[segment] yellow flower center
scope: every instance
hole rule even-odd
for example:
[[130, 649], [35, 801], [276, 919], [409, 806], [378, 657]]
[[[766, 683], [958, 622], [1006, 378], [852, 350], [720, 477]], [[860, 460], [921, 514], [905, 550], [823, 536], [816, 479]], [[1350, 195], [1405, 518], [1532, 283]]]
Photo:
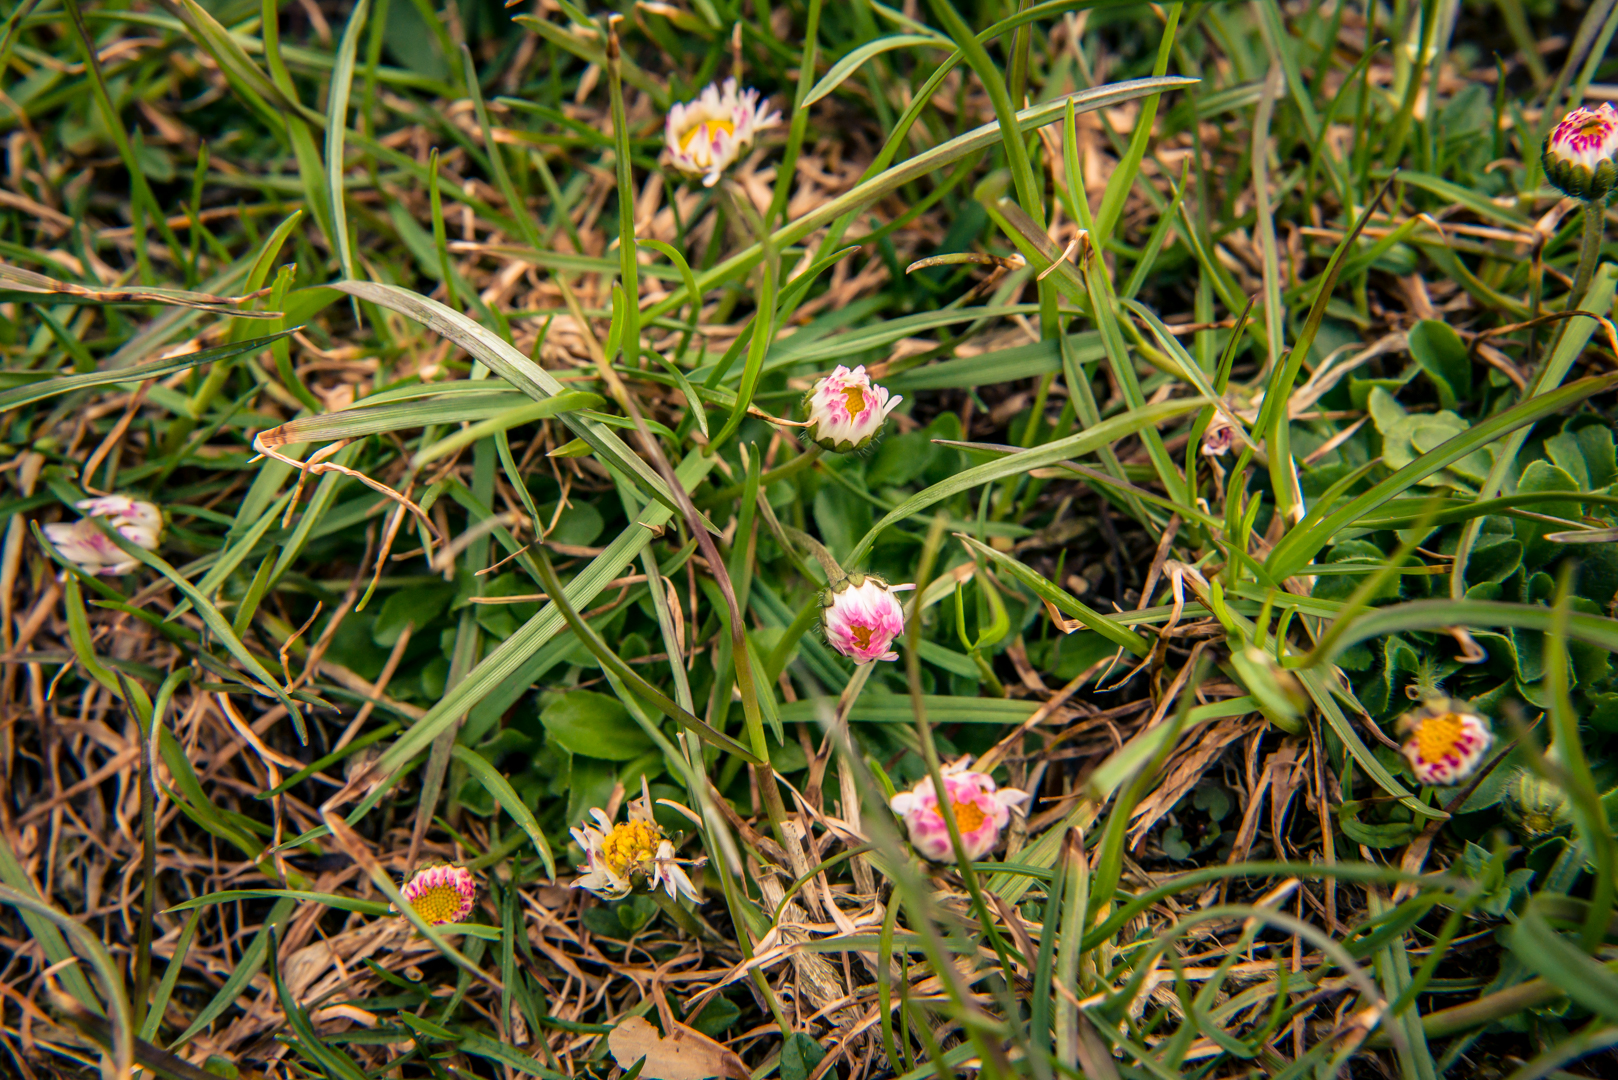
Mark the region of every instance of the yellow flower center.
[[1460, 716], [1454, 713], [1446, 713], [1440, 716], [1423, 718], [1420, 722], [1415, 735], [1417, 746], [1422, 758], [1428, 761], [1439, 761], [1454, 750], [1466, 728]]
[[859, 647], [863, 649], [870, 647], [871, 641], [872, 627], [861, 625], [854, 625], [850, 631]]
[[1597, 117], [1592, 117], [1583, 124], [1580, 130], [1580, 135], [1593, 136], [1598, 136], [1604, 134], [1606, 127], [1606, 123], [1601, 119]]
[[964, 834], [973, 832], [981, 826], [986, 816], [980, 807], [974, 802], [961, 802], [957, 801], [950, 803], [959, 829]]
[[631, 869], [653, 860], [663, 836], [661, 830], [653, 823], [641, 820], [633, 820], [615, 826], [602, 842], [602, 855], [608, 866], [620, 877], [627, 877]]
[[845, 398], [845, 407], [851, 417], [857, 416], [865, 410], [866, 402], [864, 393], [859, 386], [846, 386], [841, 392]]
[[700, 134], [704, 142], [711, 143], [716, 133], [722, 131], [730, 135], [734, 135], [734, 125], [730, 120], [716, 119], [711, 119], [699, 123], [688, 129], [680, 138], [680, 148], [682, 152], [688, 151], [691, 144]]
[[426, 922], [433, 925], [443, 924], [455, 918], [463, 903], [462, 894], [452, 885], [445, 884], [430, 887], [421, 892], [411, 903], [412, 908]]

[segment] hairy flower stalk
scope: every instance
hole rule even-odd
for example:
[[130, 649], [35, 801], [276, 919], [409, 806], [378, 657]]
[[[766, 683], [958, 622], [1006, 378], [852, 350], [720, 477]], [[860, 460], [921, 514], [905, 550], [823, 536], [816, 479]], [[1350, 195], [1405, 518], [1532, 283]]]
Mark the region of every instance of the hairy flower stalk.
[[1576, 108], [1562, 119], [1547, 137], [1542, 148], [1542, 161], [1548, 180], [1567, 195], [1583, 202], [1584, 227], [1580, 259], [1568, 297], [1568, 308], [1574, 308], [1582, 299], [1594, 269], [1604, 232], [1604, 213], [1607, 199], [1618, 184], [1618, 110], [1604, 102], [1595, 109]]
[[[1026, 803], [1030, 797], [1028, 793], [1013, 788], [999, 788], [988, 774], [969, 770], [965, 760], [943, 771], [948, 804], [960, 833], [964, 855], [971, 861], [978, 861], [995, 848], [1003, 830], [1009, 823], [1012, 809]], [[931, 776], [924, 778], [909, 791], [898, 794], [890, 801], [890, 808], [904, 820], [911, 843], [918, 853], [931, 861], [944, 862], [953, 859], [953, 846]]]
[[1492, 744], [1493, 736], [1487, 719], [1458, 701], [1445, 698], [1432, 698], [1399, 719], [1398, 732], [1405, 737], [1401, 750], [1418, 781], [1423, 784], [1454, 785], [1468, 779], [1476, 770]]
[[75, 523], [49, 523], [42, 528], [46, 537], [62, 556], [89, 574], [112, 576], [133, 572], [140, 564], [131, 558], [106, 535], [93, 519], [101, 518], [129, 542], [149, 551], [157, 549], [162, 538], [163, 520], [161, 511], [154, 504], [119, 495], [80, 500], [74, 506], [86, 515]]
[[734, 77], [721, 84], [709, 84], [695, 101], [673, 105], [667, 115], [665, 139], [669, 162], [680, 171], [694, 178], [700, 177], [704, 186], [712, 187], [731, 164], [753, 144], [759, 132], [781, 124], [780, 113], [769, 110], [755, 89], [740, 91]]
[[470, 870], [450, 865], [440, 865], [427, 868], [414, 875], [401, 889], [401, 896], [423, 920], [434, 926], [460, 922], [472, 912], [476, 895], [476, 882]]

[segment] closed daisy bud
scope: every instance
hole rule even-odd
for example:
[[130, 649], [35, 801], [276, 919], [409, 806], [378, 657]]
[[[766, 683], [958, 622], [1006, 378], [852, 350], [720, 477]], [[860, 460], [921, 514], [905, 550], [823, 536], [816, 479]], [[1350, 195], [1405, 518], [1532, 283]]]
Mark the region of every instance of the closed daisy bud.
[[852, 370], [840, 365], [829, 375], [816, 382], [804, 399], [809, 437], [824, 449], [839, 452], [848, 452], [865, 448], [881, 432], [887, 416], [904, 398], [890, 397], [888, 390], [872, 382], [861, 365]]
[[1488, 721], [1459, 702], [1444, 698], [1433, 698], [1400, 718], [1397, 730], [1405, 738], [1401, 750], [1421, 784], [1450, 785], [1460, 783], [1471, 776], [1483, 759], [1492, 743], [1493, 737]]
[[904, 629], [903, 608], [894, 593], [915, 588], [913, 584], [890, 586], [879, 576], [855, 574], [844, 580], [838, 588], [826, 590], [822, 595], [822, 623], [828, 643], [858, 664], [879, 660], [897, 660], [898, 654], [890, 649], [892, 642]]
[[1565, 792], [1553, 781], [1522, 769], [1513, 778], [1506, 790], [1506, 809], [1509, 816], [1529, 839], [1536, 840], [1557, 832], [1571, 822], [1570, 804]]
[[735, 78], [729, 78], [721, 86], [710, 84], [694, 102], [673, 105], [667, 115], [665, 139], [670, 162], [675, 168], [692, 177], [701, 177], [704, 186], [713, 186], [728, 167], [754, 143], [758, 132], [778, 125], [781, 120], [779, 112], [769, 111], [756, 90], [739, 91]]
[[637, 879], [644, 881], [651, 890], [664, 889], [671, 899], [682, 895], [699, 903], [698, 891], [681, 865], [700, 866], [700, 860], [681, 860], [676, 858], [674, 846], [643, 804], [631, 804], [626, 822], [615, 824], [601, 808], [590, 811], [597, 827], [583, 826], [570, 832], [586, 855], [586, 872], [572, 886], [585, 889], [604, 899], [619, 899], [631, 894]]
[[1270, 651], [1250, 645], [1231, 653], [1231, 664], [1239, 680], [1254, 698], [1260, 710], [1269, 721], [1292, 733], [1302, 731], [1302, 720], [1309, 708], [1310, 699], [1296, 676], [1278, 663]]
[[139, 565], [105, 535], [92, 519], [99, 517], [131, 543], [147, 550], [156, 550], [160, 543], [163, 526], [162, 513], [154, 504], [118, 495], [80, 500], [74, 506], [86, 515], [77, 522], [48, 524], [43, 527], [44, 534], [61, 555], [87, 573], [112, 576], [133, 572]]
[[460, 922], [472, 912], [476, 895], [476, 884], [472, 872], [462, 867], [440, 864], [423, 870], [412, 877], [401, 890], [401, 895], [414, 911], [431, 926]]
[[1588, 202], [1604, 201], [1618, 183], [1618, 110], [1604, 102], [1595, 109], [1575, 108], [1554, 128], [1543, 144], [1542, 161], [1548, 180], [1567, 195]]
[[[958, 768], [943, 775], [949, 805], [960, 833], [965, 857], [975, 862], [993, 850], [1010, 819], [1012, 806], [1020, 806], [1030, 800], [1028, 793], [1015, 789], [1000, 789], [988, 774]], [[925, 777], [912, 790], [894, 796], [889, 807], [904, 819], [909, 839], [918, 853], [931, 861], [942, 862], [953, 859], [953, 846], [931, 777]]]

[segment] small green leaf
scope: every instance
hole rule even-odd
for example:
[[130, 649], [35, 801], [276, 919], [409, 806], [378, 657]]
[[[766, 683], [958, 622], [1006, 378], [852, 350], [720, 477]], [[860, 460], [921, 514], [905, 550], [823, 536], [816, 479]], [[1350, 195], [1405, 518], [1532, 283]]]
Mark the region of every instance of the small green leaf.
[[699, 1014], [687, 1021], [688, 1026], [712, 1038], [716, 1038], [731, 1027], [740, 1017], [740, 1008], [726, 997], [720, 996], [711, 999]]
[[371, 637], [376, 645], [386, 648], [393, 646], [401, 636], [407, 624], [412, 625], [414, 633], [422, 630], [441, 614], [455, 596], [456, 588], [451, 582], [397, 590], [389, 595], [379, 609], [371, 630]]
[[1451, 327], [1439, 320], [1421, 320], [1409, 331], [1408, 346], [1412, 356], [1437, 388], [1442, 409], [1454, 409], [1460, 401], [1469, 400], [1472, 392], [1472, 378], [1471, 361], [1465, 344]]
[[614, 698], [589, 691], [576, 690], [568, 692], [541, 712], [540, 718], [551, 738], [571, 753], [608, 761], [629, 761], [647, 751], [653, 745], [621, 703]]
[[826, 1051], [810, 1036], [801, 1032], [796, 1032], [787, 1038], [781, 1049], [780, 1066], [781, 1080], [806, 1080], [816, 1067], [825, 1057]]
[[[1541, 520], [1513, 519], [1513, 531], [1524, 547], [1523, 562], [1527, 567], [1538, 568], [1568, 553], [1565, 547], [1545, 538], [1545, 534], [1564, 530], [1568, 527]], [[1517, 486], [1518, 494], [1558, 492], [1576, 493], [1580, 486], [1568, 472], [1546, 461], [1532, 461], [1524, 470]], [[1581, 504], [1575, 499], [1537, 504], [1534, 509], [1539, 513], [1566, 520], [1580, 521]]]

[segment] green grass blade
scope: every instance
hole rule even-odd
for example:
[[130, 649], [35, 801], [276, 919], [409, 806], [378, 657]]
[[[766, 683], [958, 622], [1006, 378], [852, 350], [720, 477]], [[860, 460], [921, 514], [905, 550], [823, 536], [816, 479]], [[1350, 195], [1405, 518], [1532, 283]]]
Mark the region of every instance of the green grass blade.
[[850, 566], [857, 566], [884, 530], [891, 525], [904, 520], [953, 495], [996, 480], [1092, 453], [1130, 435], [1195, 410], [1206, 404], [1203, 398], [1186, 398], [1150, 405], [1109, 419], [1086, 431], [967, 469], [908, 498], [874, 525], [856, 544], [847, 561]]
[[326, 172], [335, 238], [341, 272], [344, 278], [354, 278], [354, 265], [348, 223], [344, 177], [346, 170], [344, 137], [360, 32], [364, 25], [369, 7], [369, 0], [357, 0], [342, 35], [329, 88], [325, 151]]
[[[553, 397], [567, 390], [554, 376], [495, 334], [464, 315], [426, 297], [396, 286], [367, 282], [350, 281], [336, 284], [331, 287], [407, 316], [458, 344], [516, 387], [536, 400]], [[608, 463], [627, 476], [634, 477], [660, 502], [673, 511], [677, 504], [661, 478], [617, 436], [600, 423], [564, 413], [559, 418]]]
[[1025, 564], [965, 534], [957, 533], [957, 538], [973, 552], [990, 559], [1032, 590], [1039, 598], [1048, 602], [1138, 657], [1150, 654], [1151, 646], [1146, 640], [1109, 617], [1083, 604], [1066, 591]]
[[[377, 765], [384, 774], [396, 772], [427, 747], [440, 731], [513, 673], [566, 625], [555, 605], [547, 605], [484, 658], [471, 672], [384, 752]], [[658, 504], [647, 506], [635, 523], [623, 532], [571, 582], [563, 592], [575, 610], [586, 609], [608, 582], [622, 573], [650, 542], [652, 530], [667, 523], [671, 515], [666, 507]], [[681, 482], [693, 488], [712, 468], [712, 459], [698, 453], [689, 456], [675, 471]]]
[[555, 863], [548, 843], [533, 814], [505, 777], [484, 757], [471, 748], [458, 744], [451, 749], [453, 758], [467, 768], [500, 807], [507, 812], [530, 839], [544, 864], [549, 878], [555, 880]]
[[199, 365], [257, 352], [294, 332], [299, 327], [269, 336], [215, 347], [141, 365], [66, 376], [49, 377], [40, 381], [0, 392], [0, 413], [65, 393], [111, 385], [133, 384], [144, 380], [162, 378]]

